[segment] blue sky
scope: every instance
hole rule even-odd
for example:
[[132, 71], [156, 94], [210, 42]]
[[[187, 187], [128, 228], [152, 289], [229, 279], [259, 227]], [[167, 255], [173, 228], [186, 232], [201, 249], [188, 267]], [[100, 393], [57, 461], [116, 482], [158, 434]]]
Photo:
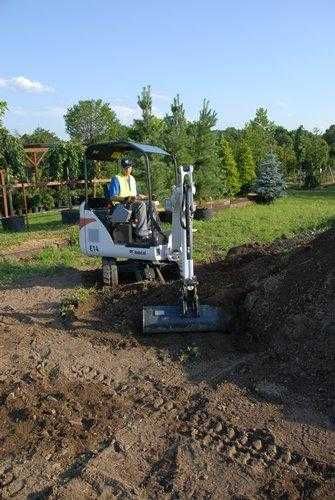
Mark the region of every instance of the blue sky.
[[335, 33], [334, 28], [335, 0], [241, 0], [237, 2], [222, 0], [167, 0], [130, 0], [126, 2], [105, 0], [0, 0], [1, 39], [0, 52], [0, 98], [7, 101], [10, 109], [6, 121], [7, 127], [23, 132], [42, 125], [65, 137], [63, 115], [67, 107], [80, 99], [101, 98], [110, 102], [122, 121], [129, 124], [137, 114], [136, 97], [142, 86], [148, 84], [152, 85], [155, 113], [165, 115], [173, 96], [180, 93], [190, 119], [196, 118], [203, 97], [208, 98], [218, 114], [218, 127], [241, 126], [252, 117], [258, 105], [266, 107], [272, 119], [290, 128], [303, 124], [310, 129], [317, 127], [323, 130], [335, 121]]

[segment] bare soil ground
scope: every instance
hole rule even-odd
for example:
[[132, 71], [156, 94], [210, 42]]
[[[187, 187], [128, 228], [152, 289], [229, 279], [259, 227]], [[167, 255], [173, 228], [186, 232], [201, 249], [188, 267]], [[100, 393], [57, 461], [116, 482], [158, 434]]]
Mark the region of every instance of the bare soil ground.
[[267, 248], [255, 245], [233, 249], [224, 261], [197, 267], [202, 302], [222, 306], [231, 313], [230, 333], [140, 336], [139, 326], [142, 304], [175, 303], [176, 284], [163, 285], [153, 284], [122, 285], [112, 291], [101, 291], [88, 303], [78, 308], [74, 321], [64, 322], [59, 315], [59, 303], [63, 295], [80, 283], [80, 273], [76, 271], [48, 278], [37, 278], [0, 292], [0, 497], [39, 499], [52, 498], [279, 498], [335, 498], [334, 440], [335, 408], [334, 384], [335, 292], [335, 231], [329, 231], [311, 240], [282, 241]]

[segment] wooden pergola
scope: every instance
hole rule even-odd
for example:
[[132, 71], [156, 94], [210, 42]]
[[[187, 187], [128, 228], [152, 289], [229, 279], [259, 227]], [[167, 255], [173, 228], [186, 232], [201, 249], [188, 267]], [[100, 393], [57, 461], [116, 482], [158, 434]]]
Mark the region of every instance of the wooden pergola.
[[29, 144], [24, 147], [25, 154], [27, 161], [27, 165], [31, 166], [34, 170], [36, 173], [36, 170], [39, 166], [43, 160], [49, 148], [48, 146], [37, 144]]

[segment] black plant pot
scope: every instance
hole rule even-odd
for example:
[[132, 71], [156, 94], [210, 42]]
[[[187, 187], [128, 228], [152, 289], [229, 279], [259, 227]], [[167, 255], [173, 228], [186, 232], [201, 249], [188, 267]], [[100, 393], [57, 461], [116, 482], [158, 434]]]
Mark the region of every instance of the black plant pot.
[[194, 215], [194, 219], [199, 220], [208, 220], [212, 218], [214, 214], [214, 212], [212, 208], [197, 208], [195, 211]]
[[71, 225], [78, 224], [79, 222], [79, 210], [77, 209], [67, 209], [61, 211], [62, 223]]
[[160, 211], [159, 214], [159, 218], [162, 223], [172, 223], [172, 212], [170, 211]]
[[26, 222], [25, 217], [21, 215], [22, 216], [13, 216], [5, 218], [2, 218], [2, 225], [4, 230], [7, 230], [16, 232], [20, 232], [25, 230], [26, 228]]

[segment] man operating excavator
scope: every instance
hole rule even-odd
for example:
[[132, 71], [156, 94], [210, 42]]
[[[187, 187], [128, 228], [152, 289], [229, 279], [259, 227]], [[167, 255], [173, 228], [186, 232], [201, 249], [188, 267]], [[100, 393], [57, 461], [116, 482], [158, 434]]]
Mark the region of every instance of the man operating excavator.
[[134, 163], [133, 160], [125, 158], [121, 160], [122, 173], [113, 177], [107, 187], [107, 195], [111, 200], [120, 202], [120, 206], [115, 208], [112, 215], [112, 222], [128, 222], [131, 218], [134, 222], [136, 235], [139, 240], [144, 241], [149, 239], [151, 235], [150, 225], [148, 221], [147, 205], [144, 200], [146, 198], [142, 195], [138, 194], [137, 189], [136, 181], [132, 174], [133, 167]]

